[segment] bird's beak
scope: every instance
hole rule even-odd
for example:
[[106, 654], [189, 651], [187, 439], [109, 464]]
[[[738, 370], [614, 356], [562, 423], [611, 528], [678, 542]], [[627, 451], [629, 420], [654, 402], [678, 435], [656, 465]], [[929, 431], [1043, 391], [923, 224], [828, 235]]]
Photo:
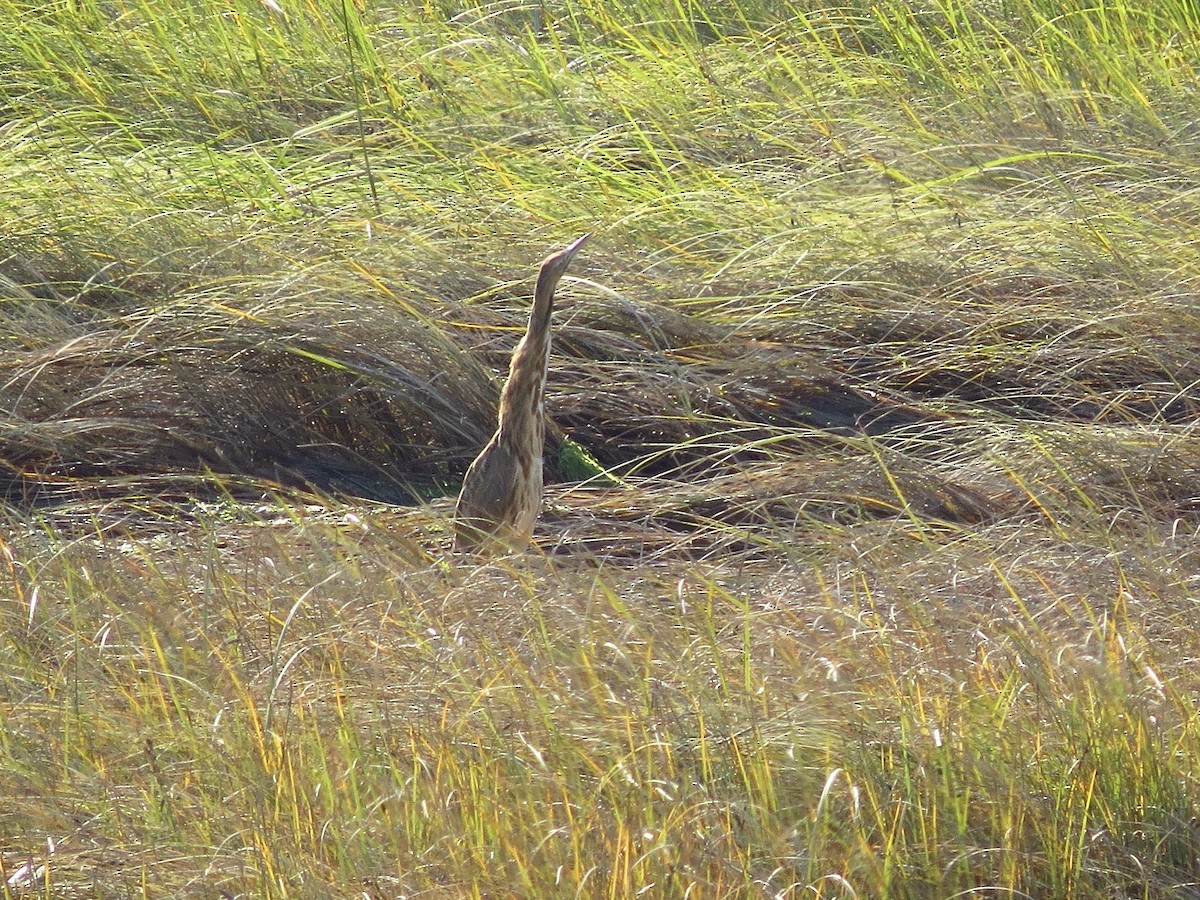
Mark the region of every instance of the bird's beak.
[[570, 260], [575, 254], [590, 237], [590, 233], [587, 233], [577, 239], [562, 251], [562, 256]]

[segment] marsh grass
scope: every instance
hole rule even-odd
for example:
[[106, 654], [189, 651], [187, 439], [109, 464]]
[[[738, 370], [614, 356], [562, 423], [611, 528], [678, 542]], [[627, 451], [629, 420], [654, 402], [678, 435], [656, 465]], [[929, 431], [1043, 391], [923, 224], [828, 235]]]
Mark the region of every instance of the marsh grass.
[[[1183, 0], [1148, 5], [946, 0], [915, 3], [619, 2], [374, 4], [232, 0], [223, 3], [1, 3], [0, 459], [8, 509], [0, 549], [0, 882], [5, 896], [1194, 897], [1198, 889], [1196, 608], [1200, 447], [1196, 437], [1197, 9]], [[490, 432], [498, 379], [521, 332], [535, 261], [585, 230], [595, 234], [562, 291], [550, 378], [549, 499], [534, 551], [520, 558], [467, 562], [447, 553], [448, 495]]]

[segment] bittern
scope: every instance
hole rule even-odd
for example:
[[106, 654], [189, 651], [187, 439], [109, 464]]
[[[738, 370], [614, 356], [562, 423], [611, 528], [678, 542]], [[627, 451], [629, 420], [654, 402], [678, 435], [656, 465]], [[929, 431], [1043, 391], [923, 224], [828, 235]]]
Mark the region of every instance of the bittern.
[[589, 235], [584, 235], [562, 250], [545, 258], [540, 266], [526, 332], [513, 353], [506, 382], [501, 393], [496, 432], [468, 469], [458, 501], [454, 521], [456, 551], [518, 551], [528, 547], [534, 522], [541, 511], [543, 487], [543, 456], [545, 421], [544, 396], [551, 341], [550, 327], [556, 286]]

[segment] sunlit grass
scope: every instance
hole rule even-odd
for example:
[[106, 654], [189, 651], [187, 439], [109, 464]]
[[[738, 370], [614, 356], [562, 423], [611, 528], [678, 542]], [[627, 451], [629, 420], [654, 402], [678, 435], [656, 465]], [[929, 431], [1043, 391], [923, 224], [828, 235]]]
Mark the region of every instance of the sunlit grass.
[[[0, 548], [0, 858], [4, 896], [1188, 897], [1197, 886], [1196, 568], [1200, 462], [1196, 417], [1197, 8], [1185, 0], [1147, 5], [948, 0], [918, 3], [618, 2], [372, 4], [233, 0], [223, 3], [0, 3], [0, 211], [1, 471], [11, 503]], [[490, 430], [498, 376], [522, 327], [532, 266], [549, 250], [589, 230], [595, 235], [561, 291], [549, 393], [552, 493], [530, 555], [481, 563], [447, 553], [449, 504], [385, 507], [449, 493]], [[296, 494], [300, 481], [337, 496]]]
[[[7, 683], [14, 689], [4, 747], [9, 783], [22, 788], [22, 833], [69, 837], [55, 858], [63, 884], [133, 885], [148, 876], [152, 894], [200, 877], [206, 887], [266, 894], [414, 890], [436, 885], [469, 892], [573, 890], [738, 893], [753, 881], [779, 892], [805, 884], [832, 896], [859, 893], [944, 894], [988, 884], [1031, 893], [1097, 891], [1141, 877], [1128, 852], [1157, 875], [1143, 882], [1157, 896], [1189, 868], [1190, 777], [1196, 761], [1195, 712], [1178, 687], [1189, 665], [1169, 643], [1182, 636], [1159, 603], [1181, 584], [1121, 552], [1045, 536], [1036, 549], [1004, 527], [952, 540], [885, 529], [809, 529], [818, 554], [797, 567], [655, 573], [529, 562], [447, 572], [397, 560], [391, 538], [352, 526], [190, 529], [147, 542], [83, 539], [69, 546], [30, 534], [19, 546], [47, 561], [22, 576], [22, 596], [6, 603]], [[156, 848], [148, 875], [127, 855], [136, 847]], [[1064, 571], [1067, 557], [1095, 574]]]

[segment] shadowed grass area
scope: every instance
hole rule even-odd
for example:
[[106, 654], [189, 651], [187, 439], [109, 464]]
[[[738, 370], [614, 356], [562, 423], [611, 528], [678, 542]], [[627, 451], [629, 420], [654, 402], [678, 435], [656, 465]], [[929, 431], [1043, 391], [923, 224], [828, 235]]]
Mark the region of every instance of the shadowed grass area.
[[[4, 896], [128, 896], [1193, 897], [1198, 881], [1196, 562], [1200, 484], [1196, 238], [1200, 173], [1195, 114], [1200, 16], [1186, 0], [1130, 5], [968, 0], [892, 3], [680, 2], [410, 3], [0, 2], [0, 461], [7, 508], [0, 552], [0, 864]], [[498, 381], [523, 328], [536, 261], [586, 230], [594, 235], [561, 288], [550, 373], [547, 508], [529, 556], [473, 564], [448, 554], [449, 495], [493, 428]]]

